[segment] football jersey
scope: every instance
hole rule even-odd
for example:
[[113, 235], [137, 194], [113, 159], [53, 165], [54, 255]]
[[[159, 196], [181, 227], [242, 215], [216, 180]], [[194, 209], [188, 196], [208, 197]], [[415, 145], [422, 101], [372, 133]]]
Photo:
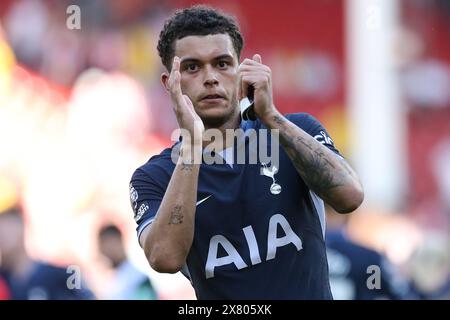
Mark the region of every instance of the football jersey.
[[408, 280], [402, 276], [390, 262], [381, 254], [371, 249], [362, 246], [354, 242], [347, 237], [343, 229], [333, 229], [329, 228], [326, 234], [327, 254], [329, 265], [330, 281], [333, 297], [338, 300], [363, 300], [386, 299], [416, 299], [417, 297]]
[[72, 273], [69, 268], [65, 268], [38, 261], [33, 261], [32, 267], [26, 277], [19, 278], [7, 270], [0, 269], [0, 279], [2, 276], [5, 280], [10, 292], [10, 299], [15, 300], [91, 300], [96, 298], [89, 288], [87, 288], [84, 282], [76, 278], [77, 273]]
[[[251, 121], [241, 121], [240, 127], [245, 133], [244, 137], [236, 142], [233, 147], [221, 154], [225, 160], [223, 164], [201, 164], [198, 181], [194, 239], [182, 272], [190, 279], [198, 299], [331, 299], [324, 235], [325, 229], [325, 215], [323, 201], [307, 187], [281, 145], [276, 145], [279, 156], [276, 166], [261, 160], [253, 161], [256, 150], [263, 149], [269, 154], [272, 147], [271, 132], [259, 120]], [[130, 196], [139, 237], [143, 229], [151, 223], [157, 213], [174, 170], [173, 151], [179, 143], [175, 143], [172, 147], [155, 156], [134, 172], [130, 185]], [[327, 132], [315, 118], [305, 113], [286, 115], [285, 117], [340, 156]], [[243, 165], [237, 157], [244, 152], [246, 161]]]

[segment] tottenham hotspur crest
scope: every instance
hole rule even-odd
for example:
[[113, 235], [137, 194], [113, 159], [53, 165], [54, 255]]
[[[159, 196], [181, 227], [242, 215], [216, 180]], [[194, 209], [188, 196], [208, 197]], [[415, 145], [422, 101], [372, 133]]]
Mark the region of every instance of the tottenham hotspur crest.
[[281, 194], [282, 188], [279, 184], [276, 183], [275, 175], [278, 171], [278, 169], [275, 165], [270, 168], [264, 163], [262, 163], [263, 169], [262, 167], [261, 173], [266, 176], [272, 178], [273, 182], [270, 188], [270, 192], [275, 195]]

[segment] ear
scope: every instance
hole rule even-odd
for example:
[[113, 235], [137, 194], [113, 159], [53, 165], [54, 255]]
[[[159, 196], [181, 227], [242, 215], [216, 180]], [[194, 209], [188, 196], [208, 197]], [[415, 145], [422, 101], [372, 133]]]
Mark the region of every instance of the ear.
[[168, 82], [169, 78], [169, 74], [165, 72], [163, 74], [162, 72], [160, 79], [163, 86], [166, 90], [167, 91], [169, 91]]

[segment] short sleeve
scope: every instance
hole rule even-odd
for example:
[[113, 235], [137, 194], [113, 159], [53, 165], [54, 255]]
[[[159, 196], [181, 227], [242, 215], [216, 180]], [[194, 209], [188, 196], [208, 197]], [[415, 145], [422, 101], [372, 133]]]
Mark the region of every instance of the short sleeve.
[[156, 166], [151, 166], [149, 173], [140, 168], [135, 171], [131, 179], [129, 187], [130, 199], [131, 206], [134, 214], [134, 219], [137, 224], [137, 232], [138, 238], [145, 227], [152, 223], [155, 217], [164, 196], [165, 191], [164, 182], [164, 171]]
[[320, 122], [315, 118], [313, 116], [306, 113], [298, 113], [294, 114], [289, 114], [285, 116], [288, 120], [292, 122], [313, 137], [319, 142], [338, 155], [342, 157], [342, 156], [339, 152], [335, 146], [333, 141], [329, 134]]

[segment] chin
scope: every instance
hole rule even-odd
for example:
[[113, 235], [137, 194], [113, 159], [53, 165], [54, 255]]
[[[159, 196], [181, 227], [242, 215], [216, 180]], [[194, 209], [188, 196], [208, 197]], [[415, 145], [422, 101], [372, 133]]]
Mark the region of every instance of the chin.
[[206, 126], [211, 127], [218, 127], [228, 121], [233, 114], [230, 110], [226, 109], [222, 109], [220, 110], [203, 110], [203, 112], [199, 112], [199, 115], [202, 120]]
[[195, 110], [202, 120], [206, 127], [219, 127], [230, 120], [236, 114], [237, 110], [233, 105], [236, 105], [233, 100], [230, 104], [229, 101], [223, 101], [220, 103], [204, 103], [200, 102], [195, 106]]

